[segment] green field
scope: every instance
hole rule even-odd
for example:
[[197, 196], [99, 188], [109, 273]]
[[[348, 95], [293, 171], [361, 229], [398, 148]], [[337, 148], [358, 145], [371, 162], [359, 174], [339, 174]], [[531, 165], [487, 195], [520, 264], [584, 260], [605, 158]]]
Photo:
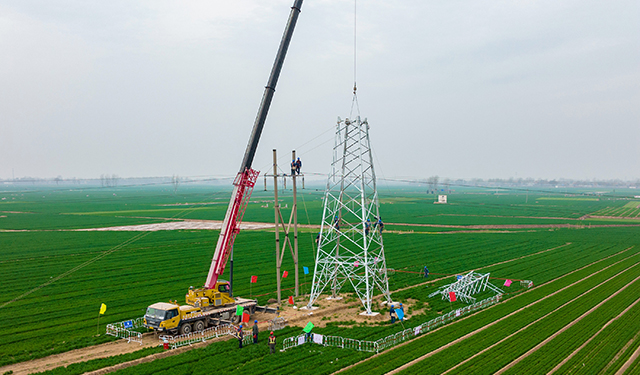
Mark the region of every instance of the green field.
[[627, 203], [622, 206], [608, 207], [597, 211], [592, 215], [597, 216], [623, 217], [625, 218], [636, 218], [640, 217], [640, 200], [634, 200]]
[[[548, 371], [610, 323], [561, 367], [561, 371], [580, 371], [578, 364], [590, 361], [592, 367], [615, 372], [638, 346], [638, 335], [623, 333], [630, 346], [615, 340], [640, 314], [636, 304], [638, 285], [633, 281], [640, 273], [640, 223], [623, 215], [604, 215], [610, 207], [631, 212], [633, 202], [584, 196], [577, 190], [568, 192], [507, 190], [496, 194], [495, 189], [463, 188], [449, 195], [449, 204], [439, 205], [418, 186], [384, 186], [380, 186], [381, 214], [386, 224], [384, 237], [387, 266], [397, 271], [389, 278], [391, 291], [423, 283], [419, 273], [426, 264], [435, 277], [455, 274], [474, 269], [501, 278], [534, 280], [536, 287], [528, 292], [508, 289], [506, 301], [352, 367], [351, 373], [385, 373], [530, 304], [536, 304], [501, 321], [481, 334], [482, 339], [466, 340], [409, 367], [405, 371], [443, 372], [466, 360], [455, 372], [476, 373], [489, 362], [486, 373], [496, 372], [625, 286], [630, 286], [545, 345], [513, 366], [510, 373]], [[103, 334], [95, 336], [99, 305], [105, 303], [109, 309], [99, 322], [102, 333], [106, 324], [142, 315], [149, 304], [170, 299], [181, 300], [189, 285], [200, 286], [205, 281], [218, 231], [190, 230], [147, 232], [107, 231], [74, 231], [80, 229], [158, 223], [185, 219], [222, 221], [230, 192], [226, 186], [182, 185], [176, 194], [167, 186], [134, 186], [115, 188], [41, 187], [17, 188], [0, 192], [0, 253], [3, 292], [0, 298], [0, 320], [4, 329], [0, 342], [0, 366], [113, 340]], [[269, 356], [266, 346], [251, 347], [241, 353], [232, 349], [237, 343], [224, 342], [122, 371], [126, 373], [193, 373], [229, 362], [229, 372], [276, 373], [303, 372], [313, 363], [314, 373], [329, 373], [369, 357], [368, 353], [312, 345]], [[274, 234], [271, 230], [242, 231], [234, 247], [234, 295], [257, 296], [260, 304], [275, 296]], [[402, 329], [397, 324], [349, 325], [331, 323], [316, 332], [372, 341]], [[426, 298], [433, 287], [416, 286], [394, 294], [394, 301], [412, 298], [430, 306], [424, 313], [411, 319], [412, 326], [464, 305]], [[261, 191], [257, 186], [243, 221], [273, 222], [273, 191]], [[322, 213], [320, 189], [300, 190], [298, 215], [301, 224], [319, 224]], [[300, 234], [300, 265], [313, 269], [316, 229], [303, 229]], [[280, 338], [299, 333], [298, 327], [279, 331]], [[619, 220], [588, 219], [585, 215], [618, 216]], [[282, 203], [291, 206], [291, 192], [281, 192]], [[308, 292], [312, 277], [302, 280], [301, 292]], [[293, 288], [293, 277], [283, 280], [283, 288]], [[293, 270], [290, 257], [285, 257], [284, 269]], [[250, 275], [257, 275], [259, 282], [250, 288]], [[541, 301], [546, 295], [559, 293]]]

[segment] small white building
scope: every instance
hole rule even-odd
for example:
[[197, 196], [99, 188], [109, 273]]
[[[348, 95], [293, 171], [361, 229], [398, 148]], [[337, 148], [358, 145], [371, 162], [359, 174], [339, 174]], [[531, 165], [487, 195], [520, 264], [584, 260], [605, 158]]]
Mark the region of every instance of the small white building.
[[447, 195], [438, 195], [438, 201], [433, 203], [442, 204], [446, 204], [447, 202]]

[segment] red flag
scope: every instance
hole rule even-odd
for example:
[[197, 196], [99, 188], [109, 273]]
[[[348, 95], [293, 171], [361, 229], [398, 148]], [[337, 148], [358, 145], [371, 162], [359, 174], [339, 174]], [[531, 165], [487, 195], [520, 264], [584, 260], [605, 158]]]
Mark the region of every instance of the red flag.
[[284, 271], [283, 274], [283, 278], [287, 278], [288, 274], [288, 271]]
[[251, 276], [251, 281], [249, 282], [253, 283], [257, 283], [257, 276], [253, 275], [255, 276]]
[[449, 292], [450, 302], [455, 302], [456, 300], [456, 296], [455, 292], [451, 291], [453, 292]]
[[244, 312], [243, 313], [242, 318], [242, 322], [244, 323], [248, 323], [250, 319], [250, 315], [248, 313]]
[[293, 305], [294, 303], [294, 298], [293, 296], [289, 296], [288, 300], [289, 304]]

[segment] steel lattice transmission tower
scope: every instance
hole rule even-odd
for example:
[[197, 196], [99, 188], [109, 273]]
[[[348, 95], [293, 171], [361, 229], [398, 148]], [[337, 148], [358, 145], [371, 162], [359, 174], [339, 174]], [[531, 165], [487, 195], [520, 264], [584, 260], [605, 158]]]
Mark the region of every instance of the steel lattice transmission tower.
[[311, 308], [314, 302], [328, 286], [331, 290], [332, 298], [336, 298], [338, 292], [347, 281], [351, 284], [366, 310], [363, 314], [373, 315], [371, 308], [374, 289], [381, 291], [386, 299], [390, 302], [381, 224], [375, 175], [369, 137], [369, 126], [367, 120], [361, 121], [359, 116], [354, 120], [338, 118], [332, 166], [324, 198], [324, 207], [313, 281], [310, 298], [307, 308]]

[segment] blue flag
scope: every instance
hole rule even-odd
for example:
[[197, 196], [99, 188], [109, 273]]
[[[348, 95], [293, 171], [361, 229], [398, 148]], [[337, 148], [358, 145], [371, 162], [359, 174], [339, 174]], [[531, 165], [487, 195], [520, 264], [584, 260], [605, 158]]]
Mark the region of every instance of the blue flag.
[[309, 270], [308, 267], [303, 267], [303, 270], [305, 275], [308, 274], [309, 274]]
[[395, 311], [397, 315], [398, 319], [402, 320], [404, 317], [404, 313], [402, 309], [398, 308], [396, 309], [395, 310]]
[[133, 326], [133, 322], [132, 320], [128, 320], [124, 322], [124, 327], [127, 328], [132, 328]]

